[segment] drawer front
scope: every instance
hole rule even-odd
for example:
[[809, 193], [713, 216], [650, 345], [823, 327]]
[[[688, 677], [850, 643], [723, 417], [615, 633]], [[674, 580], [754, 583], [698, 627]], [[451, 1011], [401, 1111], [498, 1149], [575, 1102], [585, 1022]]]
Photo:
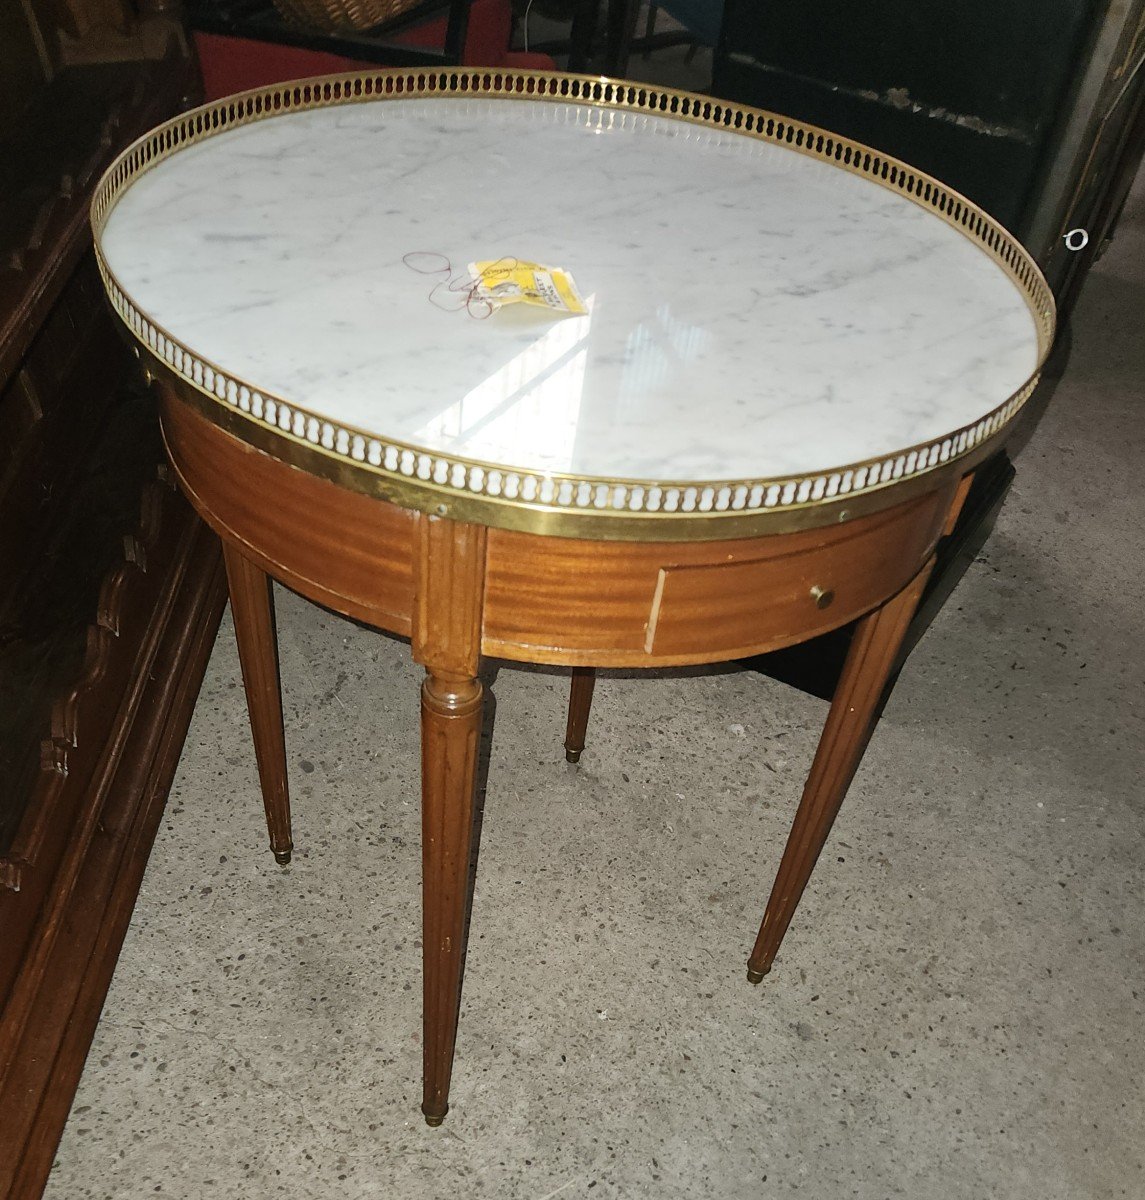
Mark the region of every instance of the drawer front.
[[486, 653], [519, 660], [586, 665], [647, 666], [719, 661], [779, 648], [840, 626], [873, 608], [907, 584], [932, 551], [952, 499], [950, 486], [842, 526], [760, 538], [711, 543], [625, 544], [536, 537], [502, 530], [489, 530], [483, 646]]

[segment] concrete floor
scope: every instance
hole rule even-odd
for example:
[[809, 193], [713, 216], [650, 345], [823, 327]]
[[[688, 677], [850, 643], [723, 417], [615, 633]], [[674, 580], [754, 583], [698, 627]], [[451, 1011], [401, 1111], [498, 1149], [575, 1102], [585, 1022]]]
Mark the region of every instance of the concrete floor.
[[160, 835], [49, 1187], [48, 1198], [450, 1197], [781, 1197], [1101, 1198], [1145, 1196], [1145, 1110], [1142, 1080], [1145, 646], [1141, 634], [1145, 437], [1145, 196], [1139, 191], [1115, 244], [1094, 272], [1075, 317], [1073, 364], [1028, 451], [994, 537], [911, 660], [878, 730], [773, 973], [758, 990], [745, 983], [744, 965], [826, 706], [754, 674], [734, 671], [602, 680], [582, 768], [566, 768], [560, 751], [567, 680], [547, 671], [502, 670], [450, 1117], [436, 1132], [420, 1120], [417, 685], [407, 648], [280, 593], [280, 631], [298, 850], [292, 867], [278, 869], [267, 848], [231, 626], [219, 638]]

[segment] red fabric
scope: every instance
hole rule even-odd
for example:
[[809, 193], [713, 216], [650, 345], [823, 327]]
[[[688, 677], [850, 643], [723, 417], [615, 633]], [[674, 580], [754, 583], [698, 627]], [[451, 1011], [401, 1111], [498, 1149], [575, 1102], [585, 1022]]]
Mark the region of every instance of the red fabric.
[[[205, 98], [209, 101], [241, 91], [294, 79], [377, 67], [374, 63], [347, 58], [333, 54], [241, 38], [195, 32], [194, 37], [203, 75]], [[508, 51], [512, 24], [510, 0], [473, 0], [462, 58], [462, 65], [554, 70], [555, 62], [549, 55]], [[446, 20], [433, 20], [392, 38], [401, 44], [439, 48], [444, 42]]]
[[204, 97], [210, 101], [248, 89], [270, 85], [288, 80], [369, 68], [376, 65], [327, 53], [239, 38], [196, 32], [194, 37], [204, 82]]
[[503, 57], [503, 61], [496, 65], [513, 68], [537, 70], [556, 70], [555, 60], [551, 56], [542, 53], [509, 51]]

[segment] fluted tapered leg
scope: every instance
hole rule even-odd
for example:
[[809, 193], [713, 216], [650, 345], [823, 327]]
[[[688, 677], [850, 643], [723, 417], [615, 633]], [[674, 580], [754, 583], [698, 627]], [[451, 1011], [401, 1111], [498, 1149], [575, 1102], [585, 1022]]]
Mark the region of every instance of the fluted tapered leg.
[[272, 851], [280, 864], [289, 864], [292, 852], [291, 819], [289, 801], [278, 653], [270, 578], [234, 546], [224, 541], [223, 548], [234, 625]]
[[430, 674], [422, 685], [421, 714], [422, 738], [423, 981], [424, 1028], [423, 1112], [430, 1125], [440, 1124], [446, 1113], [458, 1020], [468, 906], [469, 865], [472, 843], [474, 794], [482, 713], [483, 688], [478, 679], [448, 680]]
[[446, 1116], [459, 1012], [469, 909], [470, 858], [473, 847], [474, 799], [482, 718], [483, 688], [478, 676], [486, 535], [484, 528], [422, 516], [419, 527], [415, 565], [414, 657], [427, 668], [421, 692], [423, 887], [423, 1113], [429, 1125], [439, 1125]]
[[881, 697], [933, 563], [932, 559], [906, 588], [858, 623], [782, 858], [748, 966], [748, 979], [758, 984], [769, 971], [870, 738]]
[[585, 747], [586, 735], [596, 675], [595, 668], [573, 668], [571, 682], [570, 697], [564, 746], [566, 759], [569, 763], [578, 763]]

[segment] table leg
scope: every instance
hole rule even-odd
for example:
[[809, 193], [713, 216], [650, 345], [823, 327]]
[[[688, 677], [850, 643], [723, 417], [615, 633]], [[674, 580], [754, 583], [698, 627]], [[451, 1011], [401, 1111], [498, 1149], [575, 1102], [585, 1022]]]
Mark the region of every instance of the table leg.
[[235, 547], [224, 540], [223, 547], [232, 613], [272, 851], [279, 865], [289, 864], [292, 852], [291, 822], [276, 632], [270, 578]]
[[424, 1025], [423, 1112], [429, 1125], [440, 1125], [446, 1113], [459, 1010], [468, 906], [469, 863], [472, 843], [473, 803], [482, 712], [483, 687], [477, 679], [451, 680], [430, 674], [422, 685], [423, 967], [423, 1021]]
[[769, 971], [868, 742], [877, 716], [880, 698], [934, 562], [933, 558], [905, 589], [858, 623], [772, 889], [748, 967], [748, 980], [758, 984]]
[[596, 673], [594, 668], [573, 668], [565, 740], [564, 744], [566, 760], [571, 763], [578, 763], [585, 747], [586, 733], [595, 683]]
[[416, 543], [413, 654], [428, 672], [421, 689], [423, 885], [423, 1111], [427, 1124], [439, 1126], [446, 1114], [459, 1012], [470, 897], [470, 860], [473, 844], [474, 800], [483, 706], [483, 686], [478, 678], [486, 532], [483, 528], [422, 516]]
[[569, 35], [569, 51], [567, 69], [571, 72], [584, 73], [590, 70], [596, 36], [599, 7], [599, 0], [579, 0], [574, 12]]
[[639, 8], [639, 0], [609, 0], [607, 7], [607, 45], [604, 73], [613, 78], [625, 78], [627, 75], [631, 46], [635, 31]]

